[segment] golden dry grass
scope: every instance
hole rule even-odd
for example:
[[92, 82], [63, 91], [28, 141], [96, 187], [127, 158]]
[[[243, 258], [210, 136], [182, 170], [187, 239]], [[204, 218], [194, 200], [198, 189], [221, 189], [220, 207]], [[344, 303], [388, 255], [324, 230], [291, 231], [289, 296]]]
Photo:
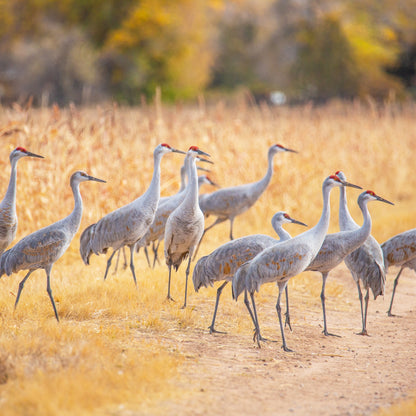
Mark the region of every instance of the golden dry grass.
[[[2, 109], [0, 117], [0, 133], [2, 140], [1, 194], [5, 192], [10, 171], [8, 155], [18, 145], [45, 156], [44, 160], [24, 159], [18, 163], [17, 209], [19, 221], [17, 241], [24, 236], [67, 215], [74, 206], [68, 178], [74, 170], [83, 169], [92, 175], [107, 180], [107, 184], [89, 183], [80, 185], [84, 203], [84, 213], [80, 230], [109, 212], [131, 201], [142, 193], [150, 182], [153, 166], [152, 151], [159, 142], [166, 142], [183, 150], [194, 144], [211, 154], [214, 162], [212, 179], [223, 187], [257, 180], [265, 174], [267, 148], [277, 142], [297, 150], [300, 154], [283, 154], [275, 157], [275, 172], [270, 186], [253, 208], [235, 221], [235, 237], [255, 233], [273, 234], [269, 220], [276, 211], [285, 210], [295, 218], [312, 226], [317, 222], [322, 207], [321, 186], [323, 178], [342, 168], [349, 180], [396, 203], [395, 207], [374, 203], [370, 207], [373, 219], [373, 234], [380, 242], [405, 229], [414, 228], [416, 178], [414, 174], [415, 106], [409, 105], [399, 108], [391, 104], [376, 108], [372, 103], [347, 105], [338, 103], [315, 109], [310, 106], [295, 108], [249, 108], [243, 105], [230, 109], [221, 104], [211, 108], [170, 107], [139, 109], [108, 106], [86, 109]], [[167, 281], [167, 269], [163, 265], [149, 271], [142, 253], [136, 257], [137, 291], [128, 270], [122, 270], [102, 281], [105, 264], [104, 256], [92, 257], [90, 267], [84, 266], [79, 255], [79, 233], [64, 256], [58, 261], [52, 271], [52, 286], [61, 323], [57, 324], [45, 290], [46, 284], [43, 271], [35, 272], [26, 284], [17, 311], [13, 310], [18, 283], [25, 274], [3, 276], [0, 282], [0, 315], [2, 328], [0, 339], [0, 409], [1, 415], [121, 414], [124, 409], [145, 412], [161, 400], [178, 393], [174, 381], [179, 377], [183, 354], [180, 348], [168, 349], [159, 343], [162, 338], [180, 334], [180, 329], [206, 327], [211, 318], [215, 289], [202, 290], [196, 295], [190, 285], [190, 308], [179, 310], [183, 295], [183, 267], [173, 277], [172, 294], [179, 301], [175, 304], [164, 303]], [[162, 160], [161, 194], [168, 195], [177, 191], [182, 158], [172, 153]], [[221, 313], [225, 329], [229, 326], [235, 332], [250, 331], [251, 326], [240, 303], [241, 314], [236, 314], [234, 304], [228, 297], [222, 300]], [[299, 292], [308, 293], [299, 307], [308, 307], [308, 302], [318, 303], [320, 281], [305, 273], [289, 284]], [[208, 233], [198, 255], [207, 254], [228, 239], [229, 224], [225, 222]], [[361, 218], [355, 202], [359, 192], [349, 193], [351, 212], [360, 224]], [[270, 301], [274, 288], [265, 288], [259, 295], [259, 304]], [[337, 298], [343, 288], [329, 281], [327, 295]], [[332, 192], [333, 213], [337, 211], [338, 192]], [[337, 231], [337, 217], [333, 215], [330, 231]], [[293, 234], [304, 231], [293, 225], [287, 228]], [[337, 308], [347, 308], [349, 304], [339, 301]]]

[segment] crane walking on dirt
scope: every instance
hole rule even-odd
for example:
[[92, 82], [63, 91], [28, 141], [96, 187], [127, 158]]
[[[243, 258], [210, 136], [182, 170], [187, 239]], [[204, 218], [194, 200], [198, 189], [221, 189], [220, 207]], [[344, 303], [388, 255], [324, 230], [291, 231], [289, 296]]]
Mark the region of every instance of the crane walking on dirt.
[[233, 224], [235, 217], [248, 210], [258, 200], [269, 184], [273, 173], [273, 158], [277, 153], [288, 152], [297, 153], [297, 151], [284, 147], [278, 143], [269, 148], [268, 153], [268, 167], [265, 176], [260, 180], [256, 182], [233, 187], [223, 188], [212, 193], [202, 195], [200, 199], [200, 206], [205, 216], [213, 215], [217, 217], [214, 223], [204, 230], [204, 234], [214, 226], [228, 220], [230, 221], [230, 240], [233, 240]]
[[394, 316], [391, 311], [392, 311], [393, 302], [396, 290], [401, 273], [406, 267], [416, 272], [416, 228], [398, 234], [392, 237], [381, 245], [384, 257], [384, 265], [387, 273], [389, 266], [399, 266], [400, 269], [394, 281], [393, 291], [388, 312], [387, 311], [388, 316]]
[[32, 153], [22, 147], [18, 147], [12, 151], [9, 156], [11, 167], [10, 179], [6, 193], [0, 204], [0, 255], [4, 252], [14, 239], [16, 235], [18, 221], [16, 213], [16, 193], [17, 171], [17, 161], [24, 157], [29, 157], [44, 158], [42, 156]]
[[81, 195], [79, 189], [79, 183], [86, 181], [90, 181], [105, 182], [105, 181], [88, 175], [82, 171], [77, 171], [71, 176], [70, 183], [73, 194], [75, 203], [74, 208], [71, 214], [65, 218], [53, 224], [38, 230], [31, 234], [25, 237], [10, 249], [4, 252], [0, 259], [0, 278], [5, 272], [8, 276], [21, 270], [29, 270], [24, 279], [20, 282], [15, 304], [16, 309], [25, 283], [33, 271], [40, 269], [44, 269], [47, 277], [47, 292], [51, 301], [57, 321], [59, 322], [59, 318], [53, 297], [50, 282], [50, 275], [53, 264], [62, 256], [69, 246], [80, 225], [83, 207]]
[[[321, 273], [322, 277], [322, 284], [321, 299], [323, 314], [324, 328], [323, 332], [326, 336], [334, 334], [328, 333], [327, 326], [325, 304], [325, 286], [327, 278], [331, 270], [341, 263], [347, 256], [362, 245], [367, 239], [371, 232], [372, 221], [367, 206], [368, 202], [373, 201], [379, 201], [394, 205], [389, 201], [377, 195], [372, 191], [368, 190], [360, 194], [358, 198], [358, 204], [362, 213], [364, 221], [362, 226], [354, 230], [347, 230], [327, 235], [318, 254], [312, 262], [306, 269], [306, 271], [316, 271]], [[368, 304], [366, 301], [365, 316], [367, 316], [367, 308]]]
[[[331, 175], [324, 180], [322, 185], [323, 205], [322, 213], [318, 223], [311, 229], [293, 238], [267, 248], [258, 254], [250, 261], [241, 266], [235, 275], [232, 284], [233, 296], [236, 300], [243, 290], [248, 291], [254, 306], [254, 292], [259, 290], [262, 284], [270, 282], [277, 282], [279, 289], [279, 294], [277, 299], [276, 308], [279, 321], [283, 344], [282, 347], [285, 351], [291, 351], [286, 344], [281, 314], [280, 300], [283, 290], [286, 286], [289, 279], [305, 270], [316, 256], [320, 249], [325, 238], [329, 224], [330, 218], [330, 191], [335, 187], [349, 186], [359, 188], [359, 187], [342, 180], [337, 175]], [[254, 320], [255, 332], [254, 339], [256, 339], [259, 346], [259, 325], [257, 320]]]
[[109, 248], [113, 248], [113, 252], [108, 259], [104, 276], [104, 280], [106, 279], [111, 262], [114, 255], [121, 247], [128, 246], [130, 249], [130, 267], [133, 277], [135, 285], [137, 286], [133, 257], [136, 243], [144, 236], [153, 220], [157, 208], [160, 195], [160, 163], [163, 155], [173, 152], [185, 154], [184, 152], [175, 149], [164, 143], [158, 145], [153, 152], [154, 168], [152, 179], [150, 184], [146, 192], [132, 202], [108, 214], [102, 218], [95, 224], [91, 225], [85, 229], [80, 238], [80, 250], [81, 256], [85, 264], [89, 265], [89, 259], [92, 254], [106, 253]]
[[[350, 271], [357, 286], [360, 303], [362, 322], [362, 330], [358, 335], [368, 335], [366, 325], [367, 313], [369, 297], [369, 289], [371, 288], [375, 299], [380, 295], [384, 295], [386, 277], [384, 265], [383, 253], [379, 244], [371, 234], [361, 246], [346, 257], [344, 261]], [[355, 230], [359, 228], [351, 216], [348, 209], [345, 188], [340, 188], [339, 213], [339, 225], [341, 231]], [[365, 306], [363, 306], [363, 297], [360, 282], [361, 279], [363, 287], [366, 291], [365, 302]], [[346, 180], [345, 174], [340, 171], [336, 173], [342, 180]]]
[[188, 257], [188, 263], [186, 271], [185, 292], [183, 309], [186, 307], [187, 299], [187, 286], [191, 260], [194, 252], [202, 236], [204, 227], [204, 216], [199, 206], [198, 199], [198, 185], [196, 163], [196, 159], [201, 155], [210, 156], [202, 151], [196, 146], [191, 146], [188, 151], [186, 156], [190, 163], [187, 164], [188, 168], [188, 175], [189, 183], [186, 189], [186, 193], [181, 204], [172, 211], [166, 222], [164, 240], [164, 251], [166, 263], [169, 269], [168, 292], [167, 299], [172, 300], [170, 293], [171, 273], [172, 266], [177, 270], [184, 259]]
[[277, 212], [272, 218], [271, 223], [280, 240], [261, 234], [250, 235], [233, 240], [226, 243], [216, 249], [210, 254], [199, 259], [195, 266], [193, 273], [193, 280], [194, 288], [197, 293], [202, 286], [206, 287], [211, 286], [218, 281], [224, 281], [217, 291], [215, 307], [211, 325], [209, 327], [210, 333], [220, 333], [214, 328], [219, 301], [222, 291], [227, 284], [232, 281], [234, 275], [240, 266], [246, 262], [252, 259], [260, 252], [266, 248], [277, 243], [290, 239], [291, 236], [282, 226], [287, 223], [294, 223], [306, 226], [306, 224], [291, 218], [286, 212]]

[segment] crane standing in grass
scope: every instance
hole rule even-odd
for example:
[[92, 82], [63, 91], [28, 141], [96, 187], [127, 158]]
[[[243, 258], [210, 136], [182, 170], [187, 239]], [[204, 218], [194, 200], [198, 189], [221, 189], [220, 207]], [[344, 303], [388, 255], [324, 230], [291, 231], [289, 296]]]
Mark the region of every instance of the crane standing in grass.
[[80, 238], [80, 250], [81, 256], [85, 264], [89, 265], [89, 259], [92, 254], [106, 253], [109, 248], [113, 248], [113, 252], [108, 259], [104, 277], [105, 281], [114, 254], [122, 247], [127, 246], [130, 248], [130, 267], [133, 277], [135, 285], [137, 284], [133, 260], [136, 242], [144, 236], [153, 220], [157, 208], [160, 195], [160, 163], [163, 155], [173, 152], [185, 153], [172, 147], [164, 143], [158, 145], [153, 152], [154, 164], [153, 176], [150, 184], [145, 193], [129, 204], [122, 207], [106, 215], [95, 224], [91, 225], [85, 229]]
[[387, 311], [388, 316], [394, 316], [392, 313], [392, 309], [395, 292], [402, 272], [406, 267], [416, 272], [416, 228], [398, 234], [392, 237], [381, 245], [384, 257], [384, 262], [386, 273], [390, 266], [399, 266], [400, 269], [394, 281], [393, 291], [388, 312]]
[[[281, 314], [280, 300], [283, 290], [286, 286], [289, 279], [305, 270], [319, 252], [326, 235], [329, 224], [330, 216], [330, 191], [335, 187], [350, 186], [358, 188], [359, 187], [342, 180], [337, 175], [331, 175], [325, 179], [322, 186], [323, 204], [323, 209], [319, 222], [311, 229], [293, 238], [267, 248], [258, 254], [250, 261], [241, 266], [233, 278], [232, 286], [234, 299], [237, 299], [244, 289], [249, 292], [254, 307], [254, 292], [259, 290], [262, 284], [270, 282], [277, 282], [279, 289], [279, 294], [277, 299], [276, 308], [279, 321], [283, 344], [282, 347], [285, 351], [291, 351], [286, 344]], [[259, 325], [257, 320], [254, 320], [255, 332], [254, 339], [256, 339], [259, 346]]]
[[202, 151], [196, 146], [191, 146], [188, 151], [186, 156], [189, 160], [188, 167], [188, 178], [189, 182], [186, 190], [186, 194], [179, 206], [172, 211], [166, 222], [164, 240], [164, 250], [165, 258], [169, 271], [168, 290], [167, 299], [172, 300], [170, 293], [171, 275], [172, 266], [177, 270], [184, 259], [188, 258], [188, 263], [186, 271], [185, 292], [183, 308], [186, 308], [187, 298], [187, 286], [191, 260], [194, 252], [202, 236], [204, 228], [204, 216], [199, 206], [198, 198], [199, 198], [196, 163], [196, 159], [201, 155], [210, 156]]
[[44, 269], [47, 277], [47, 292], [51, 301], [57, 321], [59, 322], [59, 319], [50, 284], [50, 277], [53, 264], [62, 256], [69, 246], [80, 225], [83, 207], [81, 195], [79, 189], [79, 183], [86, 181], [106, 182], [88, 175], [82, 171], [76, 171], [71, 177], [70, 184], [74, 197], [75, 204], [72, 213], [65, 218], [53, 224], [38, 230], [31, 234], [25, 237], [10, 249], [4, 252], [0, 259], [0, 277], [5, 273], [8, 275], [19, 272], [21, 270], [29, 270], [24, 279], [20, 282], [15, 304], [15, 308], [17, 307], [21, 293], [25, 284], [31, 273], [38, 269]]
[[[357, 249], [348, 255], [344, 261], [350, 271], [357, 286], [360, 303], [362, 322], [362, 330], [358, 335], [367, 335], [366, 322], [370, 287], [372, 291], [375, 299], [380, 295], [384, 295], [386, 277], [384, 265], [383, 253], [379, 244], [372, 235], [369, 235], [365, 242]], [[351, 216], [348, 209], [345, 188], [340, 188], [339, 213], [339, 225], [341, 231], [355, 230], [359, 228]], [[366, 292], [365, 301], [365, 307], [363, 304], [363, 297], [360, 283], [360, 279]], [[336, 173], [342, 180], [346, 180], [345, 174], [340, 171]]]
[[214, 226], [228, 220], [230, 221], [230, 232], [229, 236], [232, 241], [233, 237], [233, 225], [235, 217], [248, 210], [259, 198], [266, 189], [270, 182], [273, 172], [273, 158], [277, 153], [288, 152], [297, 153], [296, 151], [285, 147], [279, 144], [275, 144], [268, 149], [268, 167], [265, 176], [260, 180], [256, 182], [233, 187], [223, 188], [209, 194], [202, 195], [200, 199], [200, 206], [205, 216], [213, 215], [217, 217], [216, 221], [205, 229], [203, 235]]
[[16, 235], [18, 221], [16, 213], [16, 193], [17, 171], [17, 161], [24, 157], [31, 157], [42, 158], [44, 157], [28, 151], [22, 147], [18, 147], [11, 152], [9, 157], [11, 166], [11, 170], [9, 184], [5, 195], [0, 204], [0, 255], [4, 252], [14, 239]]
[[[372, 191], [368, 190], [360, 194], [358, 198], [358, 204], [361, 210], [364, 220], [362, 226], [353, 230], [347, 230], [327, 235], [318, 254], [312, 262], [306, 269], [306, 271], [317, 271], [321, 273], [322, 277], [322, 284], [321, 299], [323, 314], [324, 328], [323, 332], [326, 336], [334, 334], [328, 333], [327, 326], [325, 304], [325, 286], [327, 278], [331, 270], [341, 263], [347, 256], [362, 245], [367, 239], [371, 232], [372, 221], [367, 206], [368, 202], [373, 201], [379, 201], [393, 205], [393, 204], [377, 195]], [[367, 308], [368, 304], [366, 302], [365, 317], [367, 314]]]
[[294, 223], [306, 226], [305, 224], [294, 219], [284, 212], [277, 212], [272, 218], [271, 223], [280, 240], [261, 234], [250, 235], [233, 240], [226, 243], [216, 249], [210, 254], [199, 259], [195, 266], [193, 273], [193, 280], [194, 288], [197, 293], [202, 286], [206, 287], [213, 286], [213, 282], [224, 281], [217, 291], [215, 307], [211, 325], [209, 327], [210, 333], [218, 333], [214, 326], [220, 297], [223, 289], [230, 282], [240, 266], [253, 258], [260, 252], [266, 248], [283, 241], [290, 239], [291, 235], [281, 226], [286, 223]]

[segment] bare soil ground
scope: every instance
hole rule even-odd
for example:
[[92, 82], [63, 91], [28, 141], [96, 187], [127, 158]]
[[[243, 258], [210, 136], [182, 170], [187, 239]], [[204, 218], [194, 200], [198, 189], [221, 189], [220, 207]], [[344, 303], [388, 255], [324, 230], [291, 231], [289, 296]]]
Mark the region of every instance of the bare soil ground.
[[217, 329], [225, 329], [228, 333], [211, 335], [206, 328], [188, 329], [179, 336], [167, 336], [160, 342], [170, 348], [180, 349], [186, 357], [181, 372], [181, 377], [173, 381], [184, 393], [174, 399], [159, 403], [152, 413], [191, 415], [249, 415], [253, 414], [270, 415], [368, 415], [414, 395], [416, 388], [416, 278], [408, 269], [402, 274], [393, 310], [397, 317], [388, 317], [386, 313], [390, 300], [395, 269], [389, 273], [385, 298], [370, 301], [368, 321], [369, 336], [357, 335], [361, 327], [357, 289], [349, 273], [344, 266], [338, 268], [328, 280], [333, 279], [343, 286], [342, 297], [349, 299], [349, 308], [337, 307], [337, 302], [327, 298], [328, 329], [341, 337], [325, 337], [322, 333], [322, 311], [317, 305], [296, 309], [296, 303], [300, 300], [292, 290], [291, 312], [293, 332], [286, 331], [288, 346], [295, 351], [288, 354], [281, 349], [281, 339], [275, 309], [275, 297], [259, 307], [259, 318], [263, 335], [278, 342], [263, 342], [261, 350], [252, 342], [252, 333], [233, 333], [233, 322], [225, 322], [220, 309], [217, 320]]

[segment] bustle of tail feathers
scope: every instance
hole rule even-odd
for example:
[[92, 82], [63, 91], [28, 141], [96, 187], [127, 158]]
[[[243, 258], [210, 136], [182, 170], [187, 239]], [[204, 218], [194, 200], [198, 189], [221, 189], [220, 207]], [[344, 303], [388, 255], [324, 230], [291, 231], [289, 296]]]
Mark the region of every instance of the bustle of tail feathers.
[[248, 270], [250, 263], [246, 262], [239, 268], [232, 281], [232, 295], [234, 300], [237, 300], [239, 296], [246, 288], [246, 278]]
[[197, 291], [202, 287], [200, 286], [208, 287], [208, 284], [212, 286], [213, 286], [212, 282], [210, 282], [208, 278], [207, 280], [207, 274], [203, 272], [205, 272], [205, 264], [207, 257], [208, 256], [203, 256], [205, 257], [200, 258], [196, 264], [194, 268], [192, 278], [195, 292], [199, 292]]
[[372, 279], [372, 283], [370, 286], [371, 289], [374, 297], [374, 301], [378, 296], [383, 296], [385, 293], [386, 273], [387, 268], [385, 267], [381, 267], [377, 264], [379, 271], [379, 279]]
[[91, 249], [91, 238], [94, 232], [96, 224], [94, 223], [87, 227], [82, 233], [80, 239], [80, 251], [81, 257], [83, 261], [86, 265], [89, 265], [89, 260], [93, 252]]
[[4, 274], [10, 275], [12, 273], [8, 273], [6, 269], [7, 259], [10, 252], [10, 249], [9, 249], [2, 254], [0, 258], [0, 278]]

